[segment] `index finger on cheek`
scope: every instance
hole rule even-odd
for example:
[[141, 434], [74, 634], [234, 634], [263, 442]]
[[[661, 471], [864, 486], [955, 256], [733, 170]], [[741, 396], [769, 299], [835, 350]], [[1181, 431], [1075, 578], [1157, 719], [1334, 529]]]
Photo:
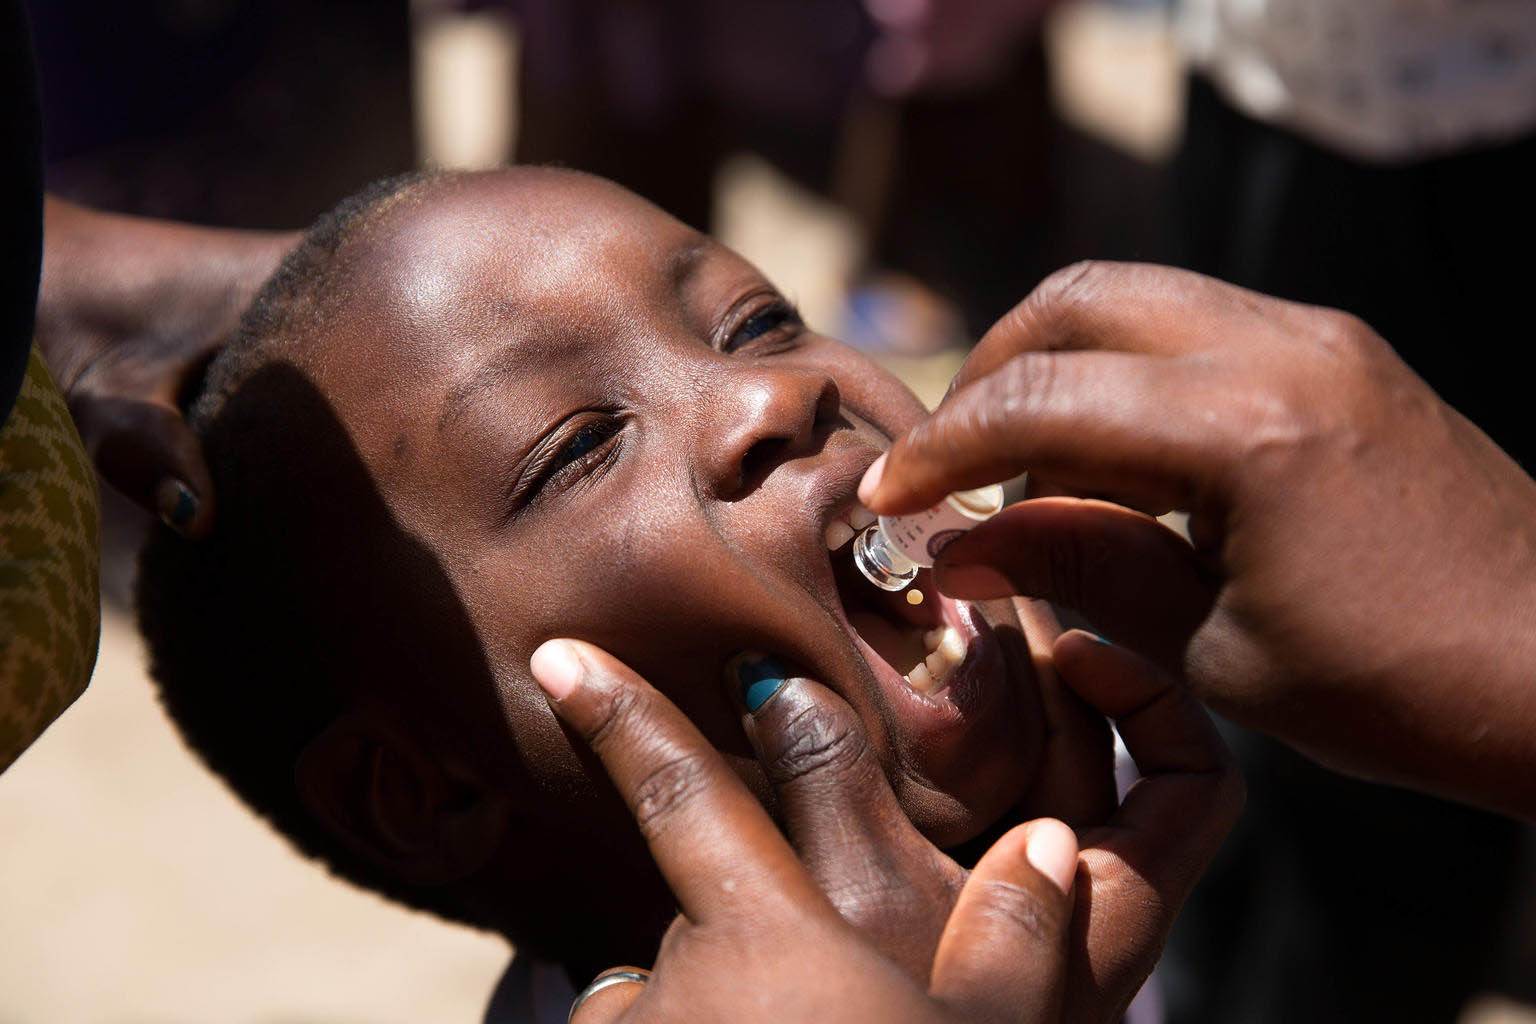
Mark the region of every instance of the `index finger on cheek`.
[[1244, 802], [1244, 786], [1234, 760], [1204, 710], [1185, 689], [1141, 656], [1080, 631], [1071, 631], [1056, 643], [1056, 665], [1069, 686], [1113, 720], [1141, 775], [1108, 825], [1109, 846], [1127, 859], [1144, 862], [1148, 880], [1178, 892], [1187, 891], [1234, 823]]
[[157, 401], [129, 400], [88, 393], [77, 397], [71, 404], [81, 435], [102, 477], [144, 509], [158, 515], [166, 524], [185, 536], [201, 539], [212, 529], [214, 509], [212, 483], [198, 440], [175, 408]]
[[689, 720], [636, 673], [597, 647], [575, 640], [551, 640], [535, 651], [529, 666], [559, 718], [579, 733], [596, 754], [631, 811], [685, 915], [696, 923], [735, 908], [750, 906], [756, 913], [771, 909], [779, 897], [806, 907], [826, 904], [765, 811]]

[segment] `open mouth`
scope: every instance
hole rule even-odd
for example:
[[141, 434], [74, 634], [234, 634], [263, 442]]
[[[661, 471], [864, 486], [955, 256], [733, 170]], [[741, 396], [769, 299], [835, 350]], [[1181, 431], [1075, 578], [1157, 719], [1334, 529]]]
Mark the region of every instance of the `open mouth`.
[[861, 643], [867, 657], [871, 654], [884, 665], [871, 664], [879, 676], [898, 677], [909, 690], [929, 698], [952, 698], [951, 686], [960, 680], [972, 647], [980, 638], [976, 619], [963, 604], [945, 598], [931, 587], [928, 570], [921, 570], [912, 586], [901, 592], [884, 591], [867, 580], [855, 565], [852, 554], [854, 536], [874, 523], [874, 514], [857, 504], [829, 521], [823, 534], [848, 628]]

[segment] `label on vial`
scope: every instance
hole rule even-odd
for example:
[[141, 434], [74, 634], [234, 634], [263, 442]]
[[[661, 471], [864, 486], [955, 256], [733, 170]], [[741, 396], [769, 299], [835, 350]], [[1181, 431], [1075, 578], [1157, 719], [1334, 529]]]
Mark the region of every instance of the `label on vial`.
[[938, 505], [917, 514], [880, 518], [881, 531], [889, 544], [914, 563], [930, 568], [943, 548], [1001, 509], [1003, 497], [1002, 487], [994, 486], [952, 494]]

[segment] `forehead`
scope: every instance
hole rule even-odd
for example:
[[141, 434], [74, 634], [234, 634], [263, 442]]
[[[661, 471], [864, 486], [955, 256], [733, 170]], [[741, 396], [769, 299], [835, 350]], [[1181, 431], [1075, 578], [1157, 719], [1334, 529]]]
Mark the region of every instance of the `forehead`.
[[514, 344], [531, 355], [585, 335], [601, 321], [633, 316], [663, 293], [680, 265], [711, 242], [642, 199], [610, 183], [573, 172], [527, 168], [452, 177], [397, 198], [355, 230], [338, 255], [342, 267], [336, 298], [323, 335], [307, 348], [306, 367], [347, 412], [361, 403], [373, 408], [403, 387], [449, 386], [494, 353]]
[[446, 325], [461, 329], [485, 313], [523, 315], [544, 308], [567, 309], [631, 281], [643, 281], [679, 247], [691, 244], [699, 236], [650, 204], [613, 184], [571, 172], [548, 169], [518, 169], [452, 178], [402, 198], [371, 220], [345, 248], [348, 286], [344, 315], [390, 321], [421, 332]]

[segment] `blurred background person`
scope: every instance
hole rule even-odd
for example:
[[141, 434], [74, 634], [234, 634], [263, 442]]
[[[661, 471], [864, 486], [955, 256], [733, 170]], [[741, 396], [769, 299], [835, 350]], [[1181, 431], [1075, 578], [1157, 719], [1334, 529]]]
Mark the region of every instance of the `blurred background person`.
[[562, 162], [616, 179], [702, 229], [722, 227], [715, 181], [730, 161], [749, 154], [850, 217], [861, 235], [838, 314], [844, 336], [870, 349], [908, 355], [930, 353], [974, 338], [1047, 272], [1081, 254], [1128, 256], [1149, 251], [1156, 175], [1064, 122], [1052, 105], [1044, 21], [1061, 0], [745, 0], [741, 2], [615, 3], [598, 0], [504, 0], [520, 29], [523, 66], [517, 154], [522, 162]]

